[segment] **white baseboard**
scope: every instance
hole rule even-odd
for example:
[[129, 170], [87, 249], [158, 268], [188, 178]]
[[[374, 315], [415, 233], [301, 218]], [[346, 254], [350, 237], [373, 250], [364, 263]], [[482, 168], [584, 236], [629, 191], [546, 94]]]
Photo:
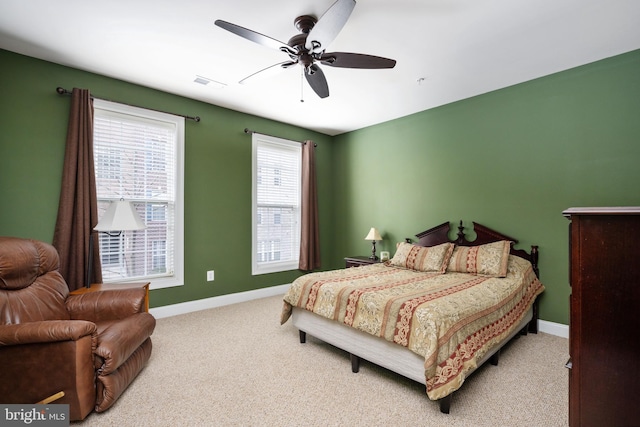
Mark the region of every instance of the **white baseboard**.
[[553, 335], [559, 336], [565, 338], [569, 338], [569, 326], [563, 324], [541, 320], [538, 320], [538, 327], [539, 331]]
[[149, 310], [152, 315], [157, 318], [161, 318], [184, 314], [196, 311], [213, 308], [252, 300], [262, 298], [279, 295], [284, 295], [290, 285], [288, 284], [254, 290], [203, 299], [154, 308]]
[[[248, 301], [256, 299], [285, 294], [290, 285], [284, 284], [260, 289], [214, 297], [159, 307], [150, 309], [150, 313], [157, 318], [163, 318], [192, 312], [207, 309]], [[538, 327], [540, 332], [567, 338], [569, 337], [569, 329], [568, 325], [541, 320], [539, 320]]]

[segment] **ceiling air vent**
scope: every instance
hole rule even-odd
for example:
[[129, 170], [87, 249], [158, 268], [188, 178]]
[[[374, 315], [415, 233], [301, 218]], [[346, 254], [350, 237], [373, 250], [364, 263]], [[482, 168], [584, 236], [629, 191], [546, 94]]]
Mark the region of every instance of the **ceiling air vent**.
[[196, 79], [195, 77], [194, 82], [205, 86], [210, 86], [221, 89], [227, 86], [226, 84], [207, 78], [202, 76], [196, 75]]

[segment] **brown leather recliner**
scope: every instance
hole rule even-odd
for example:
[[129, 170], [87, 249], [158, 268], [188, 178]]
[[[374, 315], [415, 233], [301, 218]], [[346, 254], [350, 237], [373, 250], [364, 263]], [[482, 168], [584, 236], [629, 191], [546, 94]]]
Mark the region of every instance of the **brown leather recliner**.
[[70, 404], [70, 420], [82, 420], [93, 410], [100, 412], [109, 408], [140, 372], [150, 357], [152, 347], [150, 337], [155, 327], [155, 318], [144, 310], [145, 289], [110, 290], [70, 296], [68, 286], [59, 272], [59, 257], [54, 247], [40, 241], [0, 236], [0, 403], [9, 404], [15, 403], [32, 404], [62, 391], [64, 396], [52, 403]]

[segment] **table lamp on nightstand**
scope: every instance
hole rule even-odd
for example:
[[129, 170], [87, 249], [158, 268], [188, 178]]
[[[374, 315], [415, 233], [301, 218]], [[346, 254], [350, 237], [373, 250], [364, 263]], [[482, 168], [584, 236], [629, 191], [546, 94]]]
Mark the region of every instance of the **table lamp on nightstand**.
[[365, 240], [369, 240], [372, 241], [372, 254], [369, 258], [373, 260], [378, 260], [378, 257], [376, 255], [376, 241], [380, 241], [383, 239], [382, 238], [380, 234], [376, 228], [372, 227], [369, 232], [365, 238]]

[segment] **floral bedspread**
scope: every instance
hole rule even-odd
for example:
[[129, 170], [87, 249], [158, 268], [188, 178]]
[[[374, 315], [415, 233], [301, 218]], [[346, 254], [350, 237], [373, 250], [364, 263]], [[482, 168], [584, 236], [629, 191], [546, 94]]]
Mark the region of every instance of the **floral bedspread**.
[[299, 307], [405, 347], [423, 357], [428, 398], [435, 400], [446, 396], [461, 387], [468, 371], [475, 368], [486, 352], [506, 338], [519, 324], [537, 296], [545, 289], [535, 275], [529, 262], [516, 256], [509, 256], [508, 272], [505, 279], [459, 273], [446, 273], [420, 272], [378, 264], [332, 271], [312, 273], [300, 277], [294, 281], [285, 296], [281, 322], [285, 323], [291, 315], [292, 306]]

